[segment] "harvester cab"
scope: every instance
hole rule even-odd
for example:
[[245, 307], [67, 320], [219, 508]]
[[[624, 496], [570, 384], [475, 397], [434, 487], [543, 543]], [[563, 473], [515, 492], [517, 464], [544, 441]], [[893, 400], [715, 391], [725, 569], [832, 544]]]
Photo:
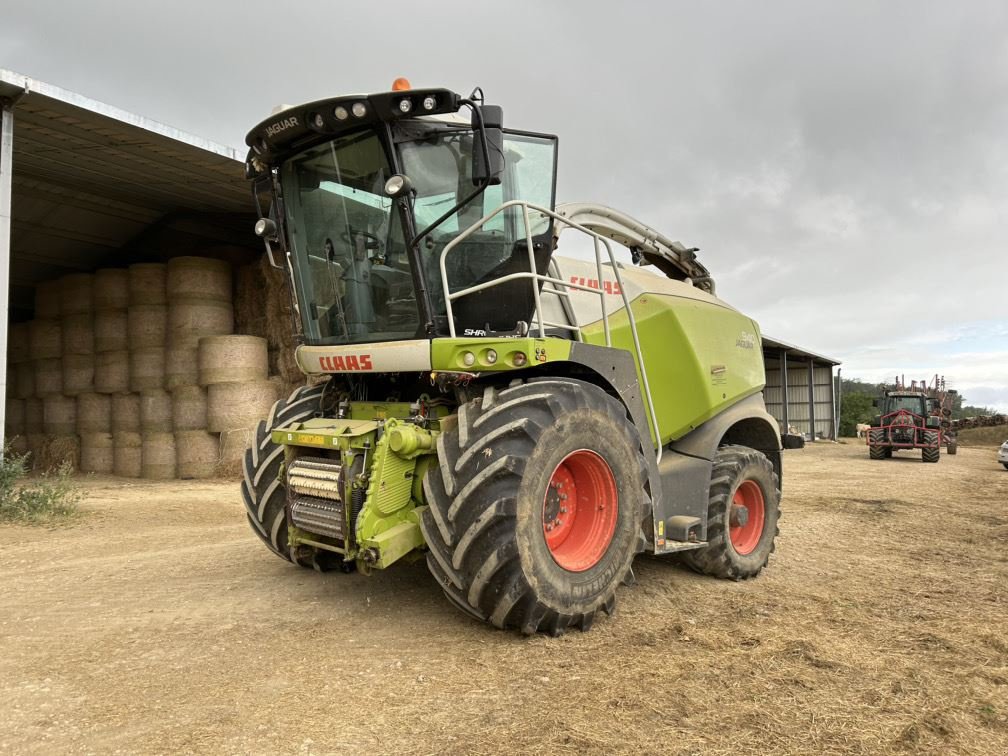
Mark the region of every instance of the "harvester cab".
[[[306, 567], [373, 570], [420, 555], [456, 607], [496, 626], [559, 633], [574, 625], [587, 630], [598, 611], [612, 612], [617, 585], [631, 581], [631, 562], [638, 552], [675, 553], [700, 572], [737, 579], [755, 576], [766, 564], [776, 537], [781, 467], [780, 432], [763, 404], [764, 371], [757, 324], [714, 296], [714, 282], [695, 251], [625, 214], [597, 204], [556, 205], [557, 137], [504, 127], [502, 109], [484, 103], [479, 89], [467, 98], [446, 89], [411, 89], [403, 83], [391, 92], [327, 99], [278, 112], [249, 132], [247, 170], [262, 219], [255, 225], [270, 260], [289, 277], [300, 342], [295, 356], [310, 384], [275, 406], [246, 453], [243, 495], [251, 525], [272, 552]], [[588, 260], [554, 256], [562, 232], [587, 240]]]

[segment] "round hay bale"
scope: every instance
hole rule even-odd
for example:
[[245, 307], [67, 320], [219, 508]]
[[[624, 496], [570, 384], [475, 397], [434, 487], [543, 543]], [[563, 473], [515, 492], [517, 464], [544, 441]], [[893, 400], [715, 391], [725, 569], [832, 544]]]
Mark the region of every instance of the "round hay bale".
[[165, 372], [165, 349], [161, 347], [135, 349], [129, 352], [130, 370], [130, 391], [137, 392], [163, 388]]
[[43, 453], [48, 437], [44, 434], [40, 432], [26, 435], [26, 443], [30, 456], [28, 462], [29, 469], [36, 470], [41, 470], [41, 461]]
[[94, 313], [94, 349], [97, 353], [128, 350], [128, 311], [124, 308], [99, 310]]
[[35, 376], [36, 366], [31, 362], [24, 362], [13, 365], [14, 385], [14, 393], [17, 398], [26, 399], [33, 397], [35, 394]]
[[[25, 435], [15, 435], [6, 438], [5, 442], [9, 451], [14, 455], [21, 456], [28, 454], [30, 450], [28, 439]], [[26, 467], [31, 468], [31, 458], [26, 459]]]
[[80, 468], [82, 472], [105, 474], [112, 474], [114, 470], [114, 443], [113, 434], [106, 432], [96, 432], [94, 433], [81, 433], [80, 438]]
[[211, 384], [208, 388], [207, 411], [207, 429], [213, 432], [220, 432], [253, 426], [268, 415], [279, 395], [275, 384], [267, 379], [240, 383], [227, 383]]
[[76, 354], [69, 354], [62, 359], [63, 371], [63, 393], [68, 396], [76, 396], [81, 393], [94, 392], [95, 358], [93, 354], [84, 355]]
[[201, 337], [232, 334], [234, 329], [234, 315], [231, 303], [213, 300], [178, 297], [170, 301], [168, 309], [167, 342], [169, 346], [196, 349]]
[[39, 319], [49, 319], [58, 318], [61, 313], [60, 299], [62, 295], [61, 286], [59, 279], [37, 283], [35, 291], [34, 308], [34, 318]]
[[79, 435], [98, 433], [110, 433], [112, 428], [112, 404], [111, 397], [105, 395], [93, 393], [84, 393], [77, 396], [77, 419], [76, 430]]
[[25, 413], [25, 404], [24, 400], [15, 398], [7, 398], [5, 405], [4, 428], [6, 437], [19, 436], [26, 434]]
[[146, 479], [155, 479], [162, 480], [175, 478], [177, 474], [177, 462], [175, 440], [174, 434], [169, 432], [150, 432], [142, 434], [142, 467], [141, 476]]
[[80, 441], [76, 435], [59, 435], [55, 436], [45, 436], [33, 469], [49, 472], [54, 472], [66, 466], [69, 472], [75, 472], [79, 470], [80, 460]]
[[172, 422], [172, 397], [166, 391], [158, 389], [145, 391], [140, 394], [140, 423], [141, 431], [145, 433], [158, 432], [169, 432], [173, 431]]
[[198, 375], [200, 385], [207, 385], [231, 382], [244, 382], [268, 379], [268, 366], [267, 343], [265, 339], [259, 337], [238, 335], [205, 337], [199, 340], [198, 355]]
[[128, 306], [166, 304], [166, 265], [158, 263], [139, 263], [130, 266], [128, 270]]
[[140, 395], [135, 393], [121, 393], [112, 396], [112, 428], [114, 433], [127, 432], [140, 433]]
[[185, 431], [205, 430], [207, 426], [207, 389], [199, 386], [182, 386], [176, 388], [171, 392], [172, 402], [172, 418], [173, 428], [176, 432]]
[[219, 439], [217, 435], [209, 433], [203, 430], [187, 430], [175, 432], [177, 459], [177, 474], [180, 479], [203, 479], [213, 477], [216, 473], [219, 460]]
[[252, 443], [255, 437], [255, 427], [230, 430], [220, 434], [219, 459], [217, 473], [222, 477], [240, 477], [243, 472], [243, 463], [245, 453]]
[[24, 400], [24, 419], [26, 430], [26, 435], [31, 434], [40, 434], [43, 432], [44, 420], [44, 401], [40, 398], [29, 398]]
[[127, 330], [128, 346], [130, 350], [154, 347], [164, 347], [166, 343], [167, 315], [167, 306], [163, 304], [141, 304], [128, 307]]
[[106, 268], [95, 271], [94, 276], [94, 307], [96, 311], [125, 309], [129, 302], [129, 278], [128, 271], [123, 268]]
[[123, 477], [140, 478], [142, 471], [142, 438], [140, 432], [126, 431], [118, 431], [113, 434], [113, 471], [115, 475]]
[[8, 361], [13, 364], [17, 364], [24, 363], [30, 360], [29, 337], [29, 323], [26, 322], [10, 324], [8, 331]]
[[93, 354], [95, 337], [94, 322], [92, 315], [88, 314], [71, 314], [61, 318], [61, 334], [62, 354], [67, 355], [71, 354], [86, 355]]
[[214, 300], [230, 304], [232, 297], [232, 276], [231, 265], [224, 261], [211, 258], [186, 256], [171, 258], [167, 264], [166, 290], [169, 303], [178, 298], [198, 298], [208, 300]]
[[52, 359], [59, 358], [62, 354], [61, 332], [60, 321], [56, 319], [37, 319], [29, 322], [29, 353], [32, 360]]
[[118, 351], [98, 352], [94, 357], [95, 361], [94, 374], [94, 388], [96, 392], [104, 394], [112, 394], [125, 393], [130, 390], [130, 359], [129, 352], [125, 350]]
[[193, 348], [184, 348], [168, 347], [166, 351], [165, 382], [165, 388], [171, 390], [183, 386], [198, 386], [197, 349]]
[[62, 394], [63, 386], [63, 367], [60, 359], [43, 359], [34, 361], [34, 384], [36, 396], [41, 397]]
[[53, 436], [63, 436], [75, 434], [76, 430], [76, 399], [59, 395], [44, 397], [43, 412], [43, 430], [45, 434]]
[[59, 280], [61, 296], [60, 311], [63, 316], [90, 313], [94, 310], [94, 279], [93, 274], [79, 273], [64, 276]]

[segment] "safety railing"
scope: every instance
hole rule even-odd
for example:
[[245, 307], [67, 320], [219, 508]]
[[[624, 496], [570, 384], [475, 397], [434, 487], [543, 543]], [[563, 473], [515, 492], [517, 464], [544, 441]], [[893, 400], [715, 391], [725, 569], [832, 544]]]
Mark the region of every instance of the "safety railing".
[[[610, 323], [605, 298], [607, 294], [600, 285], [604, 279], [602, 249], [604, 247], [623, 302], [629, 325], [644, 396], [657, 445], [657, 461], [662, 457], [661, 435], [649, 385], [635, 319], [610, 241], [599, 234], [548, 209], [520, 200], [512, 200], [504, 203], [460, 233], [445, 246], [440, 255], [439, 265], [450, 336], [457, 337], [452, 303], [461, 298], [499, 286], [510, 281], [528, 279], [531, 287], [535, 310], [533, 322], [537, 327], [540, 339], [546, 337], [546, 328], [564, 329], [573, 333], [578, 341], [584, 341], [582, 330], [574, 315], [574, 307], [567, 311], [572, 323], [558, 323], [544, 320], [541, 294], [551, 294], [570, 302], [570, 289], [598, 295], [606, 347], [612, 347]], [[494, 218], [511, 207], [521, 207], [529, 265], [529, 271], [512, 273], [492, 280], [451, 292], [447, 276], [446, 258], [451, 251]], [[591, 287], [538, 273], [535, 259], [530, 210], [583, 233], [593, 239], [599, 287]]]

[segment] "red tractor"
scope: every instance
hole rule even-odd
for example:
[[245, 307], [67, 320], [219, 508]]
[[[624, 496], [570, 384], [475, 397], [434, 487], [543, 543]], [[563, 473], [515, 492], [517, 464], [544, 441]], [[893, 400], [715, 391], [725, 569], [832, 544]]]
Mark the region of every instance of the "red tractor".
[[[885, 390], [882, 397], [872, 402], [882, 412], [873, 419], [867, 435], [867, 443], [871, 460], [891, 458], [894, 451], [920, 448], [924, 463], [935, 463], [939, 461], [941, 446], [943, 442], [941, 429], [943, 420], [941, 402], [929, 389], [928, 385], [915, 382], [908, 388], [898, 380], [895, 388]], [[955, 453], [953, 445], [949, 453]]]
[[957, 454], [957, 441], [952, 422], [952, 405], [957, 395], [956, 389], [946, 389], [943, 376], [935, 375], [932, 381], [911, 381], [909, 386], [898, 376], [894, 387], [884, 389], [881, 398], [871, 402], [882, 411], [873, 420], [867, 434], [868, 453], [872, 460], [888, 460], [894, 451], [919, 448], [922, 462], [938, 462], [942, 443], [951, 455]]

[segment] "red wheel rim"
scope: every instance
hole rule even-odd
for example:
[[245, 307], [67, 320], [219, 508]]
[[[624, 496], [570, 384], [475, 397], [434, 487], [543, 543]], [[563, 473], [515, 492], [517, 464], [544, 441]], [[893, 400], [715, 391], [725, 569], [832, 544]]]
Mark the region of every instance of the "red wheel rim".
[[733, 548], [740, 555], [747, 555], [754, 551], [762, 536], [765, 518], [765, 505], [762, 490], [756, 482], [747, 479], [740, 484], [733, 496], [730, 515], [730, 537]]
[[618, 496], [615, 478], [607, 462], [595, 452], [582, 449], [568, 454], [553, 471], [544, 497], [543, 512], [543, 531], [547, 547], [558, 566], [572, 572], [583, 572], [598, 564], [608, 549], [615, 532], [618, 514]]

